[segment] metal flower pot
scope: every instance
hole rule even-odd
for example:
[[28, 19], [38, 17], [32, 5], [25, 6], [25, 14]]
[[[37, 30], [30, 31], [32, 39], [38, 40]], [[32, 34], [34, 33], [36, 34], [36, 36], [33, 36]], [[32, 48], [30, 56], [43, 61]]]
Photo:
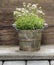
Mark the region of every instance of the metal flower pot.
[[36, 30], [19, 30], [18, 32], [19, 42], [20, 50], [27, 51], [35, 51], [40, 50], [41, 41], [42, 33], [42, 29], [38, 29]]

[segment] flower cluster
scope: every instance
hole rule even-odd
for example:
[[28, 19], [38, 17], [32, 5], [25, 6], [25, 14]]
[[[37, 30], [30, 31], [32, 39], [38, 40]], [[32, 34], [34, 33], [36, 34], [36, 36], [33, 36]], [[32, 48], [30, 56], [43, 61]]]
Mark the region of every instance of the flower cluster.
[[23, 8], [16, 8], [16, 11], [14, 11], [14, 15], [17, 17], [27, 15], [31, 15], [29, 14], [35, 15], [40, 17], [41, 16], [42, 17], [44, 17], [42, 16], [46, 14], [43, 12], [41, 7], [38, 7], [38, 4], [33, 4], [29, 3], [26, 5], [25, 1], [23, 4]]
[[23, 8], [16, 8], [16, 11], [14, 11], [15, 21], [15, 23], [13, 24], [15, 24], [17, 29], [23, 29], [21, 30], [28, 29], [26, 30], [30, 29], [33, 30], [43, 28], [44, 27], [44, 23], [45, 21], [43, 17], [43, 15], [45, 15], [42, 10], [42, 8], [37, 5], [39, 4], [34, 4], [28, 3], [27, 5], [24, 1], [23, 6]]

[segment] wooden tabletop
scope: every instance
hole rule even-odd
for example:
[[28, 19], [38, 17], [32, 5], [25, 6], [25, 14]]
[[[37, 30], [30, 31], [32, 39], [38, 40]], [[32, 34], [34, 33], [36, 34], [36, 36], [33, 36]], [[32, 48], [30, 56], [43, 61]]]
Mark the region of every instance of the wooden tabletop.
[[54, 59], [54, 45], [42, 45], [39, 51], [35, 51], [31, 52], [32, 51], [21, 51], [19, 50], [19, 46], [0, 46], [0, 60], [31, 60], [35, 59], [33, 60], [38, 59]]

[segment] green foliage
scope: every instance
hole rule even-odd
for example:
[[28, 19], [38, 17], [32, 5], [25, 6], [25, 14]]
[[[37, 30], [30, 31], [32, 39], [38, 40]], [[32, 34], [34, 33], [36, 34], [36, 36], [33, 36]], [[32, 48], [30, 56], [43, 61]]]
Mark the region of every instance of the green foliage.
[[28, 29], [33, 30], [43, 28], [44, 23], [44, 19], [40, 18], [42, 17], [38, 17], [34, 15], [27, 16], [29, 15], [25, 16], [27, 15], [23, 16], [22, 16], [17, 19], [15, 23], [17, 28], [17, 29], [26, 30], [30, 30]]
[[41, 7], [36, 6], [39, 4], [35, 4], [31, 5], [29, 2], [27, 6], [24, 2], [24, 8], [17, 8], [15, 12], [14, 10], [15, 21], [14, 25], [15, 24], [17, 29], [26, 30], [32, 30], [39, 29], [43, 28], [44, 24], [44, 19], [42, 15], [44, 15], [44, 13], [42, 11]]

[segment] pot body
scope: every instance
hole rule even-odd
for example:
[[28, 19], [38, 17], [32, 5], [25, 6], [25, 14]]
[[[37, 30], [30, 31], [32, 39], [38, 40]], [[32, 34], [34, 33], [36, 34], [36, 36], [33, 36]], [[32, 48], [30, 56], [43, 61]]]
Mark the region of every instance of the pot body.
[[36, 51], [40, 49], [41, 40], [42, 34], [42, 29], [39, 29], [35, 30], [19, 30], [18, 34], [19, 40], [19, 42], [20, 50], [27, 51]]

